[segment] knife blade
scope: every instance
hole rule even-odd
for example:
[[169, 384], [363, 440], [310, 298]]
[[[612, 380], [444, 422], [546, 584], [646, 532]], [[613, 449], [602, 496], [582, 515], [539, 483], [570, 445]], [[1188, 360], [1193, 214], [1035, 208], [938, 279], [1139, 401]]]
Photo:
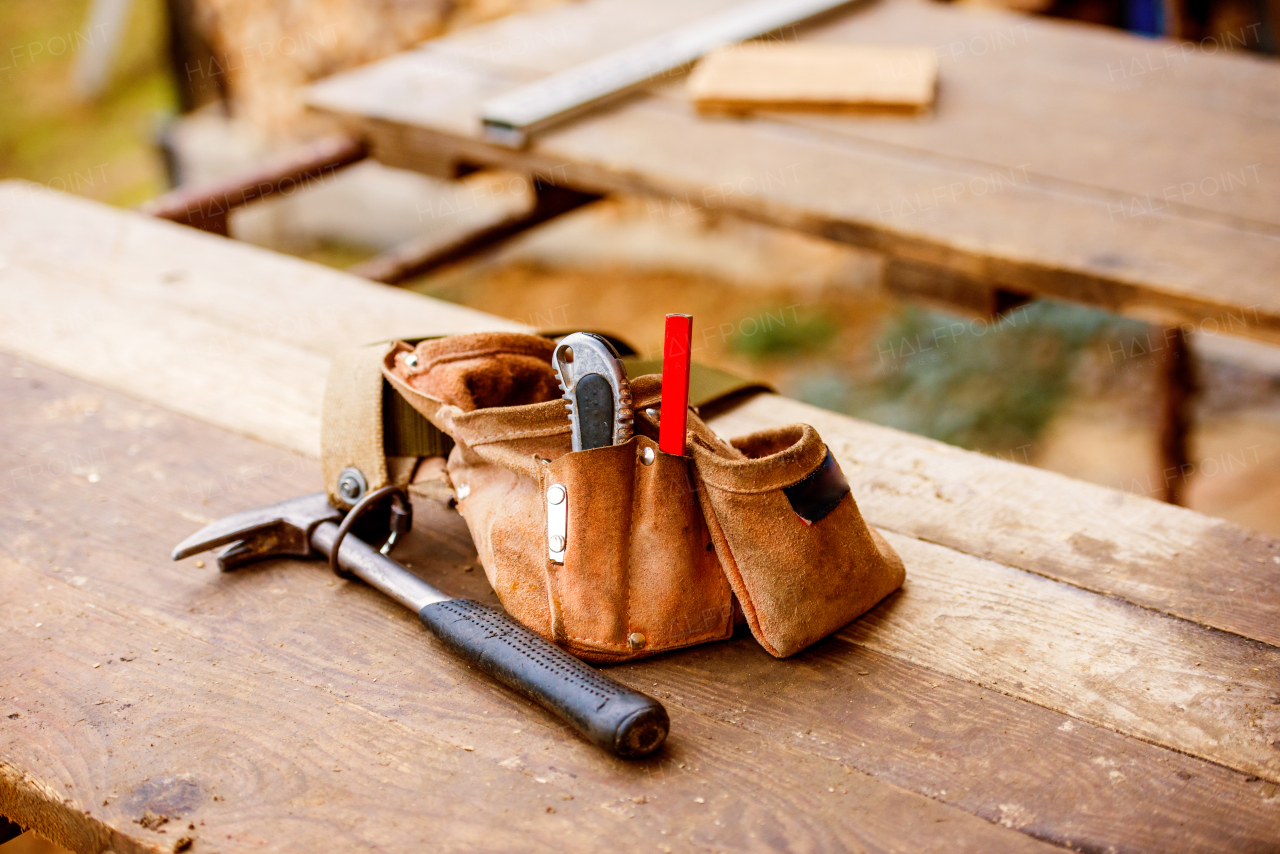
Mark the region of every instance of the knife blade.
[[631, 438], [633, 427], [632, 396], [625, 369], [617, 353], [607, 340], [597, 335], [579, 332], [568, 335], [557, 344], [552, 356], [572, 426], [572, 447], [574, 451], [587, 450], [625, 442]]

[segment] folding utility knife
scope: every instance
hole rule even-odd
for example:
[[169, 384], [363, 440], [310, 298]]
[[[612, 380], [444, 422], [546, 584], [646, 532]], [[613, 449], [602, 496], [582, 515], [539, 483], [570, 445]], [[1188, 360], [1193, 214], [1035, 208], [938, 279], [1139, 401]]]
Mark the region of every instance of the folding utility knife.
[[581, 332], [568, 335], [559, 342], [552, 355], [572, 423], [572, 447], [574, 451], [587, 450], [625, 442], [631, 438], [633, 427], [632, 397], [624, 366], [610, 343], [601, 336]]

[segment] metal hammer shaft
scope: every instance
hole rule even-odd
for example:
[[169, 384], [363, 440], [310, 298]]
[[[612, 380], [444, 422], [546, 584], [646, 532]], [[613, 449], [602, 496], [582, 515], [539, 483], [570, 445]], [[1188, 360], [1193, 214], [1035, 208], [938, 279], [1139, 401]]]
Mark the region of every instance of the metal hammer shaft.
[[[416, 613], [428, 605], [449, 600], [453, 598], [419, 578], [399, 563], [386, 556], [356, 536], [346, 536], [341, 544], [339, 557], [340, 566], [378, 590]], [[320, 522], [312, 531], [310, 541], [313, 548], [325, 556], [330, 554], [339, 526], [332, 522]]]
[[[451, 650], [502, 683], [552, 711], [597, 745], [624, 758], [641, 757], [656, 750], [666, 737], [670, 725], [665, 708], [656, 700], [621, 684], [569, 654], [500, 611], [469, 599], [456, 599], [441, 592], [357, 537], [346, 536], [339, 547], [339, 566], [418, 614], [421, 621]], [[339, 526], [327, 520], [316, 525], [310, 536], [311, 547], [328, 556]]]

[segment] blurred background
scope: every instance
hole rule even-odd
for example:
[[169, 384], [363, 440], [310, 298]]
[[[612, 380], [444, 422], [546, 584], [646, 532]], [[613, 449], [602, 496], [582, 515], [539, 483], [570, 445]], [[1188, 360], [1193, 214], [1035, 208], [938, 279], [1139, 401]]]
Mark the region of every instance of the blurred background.
[[[1018, 307], [998, 328], [919, 302], [905, 303], [882, 288], [883, 260], [873, 253], [698, 210], [636, 198], [613, 197], [588, 205], [497, 248], [397, 285], [549, 329], [593, 329], [618, 335], [644, 353], [658, 350], [664, 312], [692, 313], [699, 360], [765, 381], [801, 400], [1024, 464], [1047, 468], [1135, 494], [1152, 494], [1159, 463], [1158, 360], [1133, 345], [1150, 331], [1143, 324], [1077, 306], [1041, 300]], [[67, 192], [133, 208], [172, 189], [239, 173], [330, 129], [301, 107], [296, 93], [307, 83], [435, 37], [516, 12], [554, 5], [557, 0], [109, 0], [4, 0], [0, 41], [13, 47], [0, 61], [7, 96], [0, 100], [0, 177], [27, 179], [52, 192]], [[338, 268], [352, 268], [396, 245], [443, 227], [440, 209], [519, 207], [524, 181], [489, 172], [450, 184], [378, 165], [370, 159], [304, 191], [231, 213], [230, 236]], [[1191, 336], [1199, 373], [1185, 504], [1259, 530], [1280, 534], [1280, 350], [1200, 330]], [[1221, 49], [1274, 53], [1278, 0], [1007, 0], [1006, 7], [1143, 33], [1221, 41]], [[929, 329], [964, 323], [943, 354], [919, 344]], [[245, 44], [297, 45], [297, 49], [262, 52], [250, 61], [224, 61]]]

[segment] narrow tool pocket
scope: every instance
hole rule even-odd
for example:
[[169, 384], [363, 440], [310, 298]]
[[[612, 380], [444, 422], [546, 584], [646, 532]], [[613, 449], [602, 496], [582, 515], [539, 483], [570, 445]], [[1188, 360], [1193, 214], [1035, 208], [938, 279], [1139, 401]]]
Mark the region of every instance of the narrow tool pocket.
[[732, 441], [732, 449], [703, 436], [694, 436], [690, 444], [703, 495], [703, 511], [718, 556], [754, 636], [773, 656], [789, 656], [855, 619], [901, 585], [906, 575], [901, 560], [888, 544], [863, 519], [837, 463], [812, 426], [795, 424], [750, 434]]
[[542, 486], [546, 501], [548, 573], [554, 640], [584, 657], [598, 661], [632, 658], [727, 637], [732, 631], [732, 596], [699, 507], [687, 458], [662, 454], [649, 437], [637, 436], [623, 444], [564, 454], [544, 467]]
[[[456, 441], [445, 467], [459, 511], [466, 521], [488, 579], [507, 611], [527, 626], [584, 659], [599, 662], [620, 661], [729, 636], [732, 630], [732, 596], [699, 508], [688, 459], [660, 454], [651, 435], [638, 436], [623, 444], [571, 452], [570, 426], [550, 361], [553, 342], [512, 333], [486, 333], [392, 347], [384, 360], [384, 376], [407, 403]], [[639, 388], [656, 390], [656, 378], [637, 378]]]

